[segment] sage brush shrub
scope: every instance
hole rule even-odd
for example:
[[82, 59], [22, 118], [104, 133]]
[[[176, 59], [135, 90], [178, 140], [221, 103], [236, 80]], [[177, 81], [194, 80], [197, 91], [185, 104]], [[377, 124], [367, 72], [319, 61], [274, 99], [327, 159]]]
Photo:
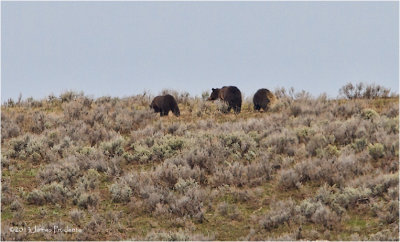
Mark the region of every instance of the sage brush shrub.
[[258, 162], [254, 162], [247, 165], [243, 165], [237, 162], [227, 166], [219, 168], [215, 171], [214, 175], [211, 179], [211, 184], [216, 187], [224, 185], [243, 186], [247, 185], [252, 186], [260, 185], [264, 182], [269, 180], [272, 176], [273, 169], [270, 164], [264, 161], [260, 161]]
[[80, 225], [81, 224], [81, 220], [85, 217], [85, 215], [83, 211], [78, 209], [75, 209], [71, 210], [69, 214], [72, 220], [76, 225]]
[[382, 174], [373, 178], [362, 180], [364, 179], [360, 180], [355, 184], [358, 186], [369, 188], [374, 196], [381, 196], [386, 193], [387, 193], [388, 189], [395, 186], [399, 184], [399, 179], [397, 174]]
[[283, 170], [280, 175], [279, 181], [279, 185], [283, 188], [286, 189], [295, 188], [299, 188], [301, 185], [300, 181], [301, 181], [300, 173], [299, 175], [295, 170], [291, 169], [288, 170]]
[[387, 211], [386, 211], [382, 213], [378, 214], [379, 217], [382, 222], [387, 224], [391, 224], [397, 221], [399, 217], [399, 204], [398, 199], [394, 201], [390, 201], [388, 207]]
[[67, 103], [63, 103], [62, 106], [62, 108], [64, 112], [64, 119], [69, 120], [78, 120], [82, 118], [87, 112], [88, 111], [87, 107], [84, 107], [83, 102], [80, 100], [76, 100], [78, 101], [71, 101]]
[[279, 133], [276, 133], [269, 136], [264, 140], [262, 141], [260, 145], [265, 147], [269, 147], [273, 148], [276, 153], [281, 154], [285, 154], [291, 156], [293, 156], [295, 152], [294, 151], [294, 147], [296, 144], [297, 139], [294, 133], [285, 129], [285, 130]]
[[172, 213], [182, 216], [188, 215], [189, 216], [194, 217], [200, 220], [201, 222], [204, 218], [203, 211], [202, 212], [203, 205], [206, 199], [207, 193], [199, 187], [195, 186], [187, 190], [184, 194], [184, 195], [176, 197], [171, 203], [170, 205]]
[[398, 237], [398, 230], [396, 229], [392, 230], [386, 229], [381, 231], [380, 231], [376, 233], [370, 235], [369, 240], [376, 241], [396, 241]]
[[315, 156], [325, 148], [328, 144], [332, 144], [334, 140], [334, 137], [326, 137], [322, 135], [315, 135], [310, 139], [306, 145], [306, 149], [309, 153], [311, 156]]
[[81, 97], [83, 96], [83, 92], [77, 93], [79, 92], [71, 91], [68, 91], [64, 92], [60, 94], [60, 98], [62, 102], [69, 102], [76, 99], [76, 98]]
[[97, 171], [93, 169], [89, 169], [86, 174], [85, 173], [82, 177], [81, 176], [77, 182], [78, 187], [80, 187], [85, 190], [93, 190], [97, 187], [99, 183], [99, 179], [100, 175]]
[[27, 200], [29, 204], [31, 204], [42, 205], [46, 203], [53, 204], [64, 204], [68, 198], [69, 196], [69, 190], [61, 184], [56, 182], [53, 182], [53, 183], [45, 185], [39, 190], [36, 189], [29, 193], [27, 197]]
[[32, 117], [31, 125], [30, 130], [31, 128], [31, 132], [38, 134], [42, 133], [50, 124], [47, 122], [46, 121], [46, 117], [44, 113], [42, 112], [35, 112]]
[[337, 105], [333, 108], [332, 112], [335, 117], [339, 117], [348, 118], [354, 117], [360, 113], [362, 109], [362, 107], [359, 102], [346, 102]]
[[215, 170], [216, 163], [219, 163], [221, 160], [221, 158], [217, 156], [222, 155], [214, 152], [214, 151], [218, 151], [218, 148], [207, 146], [205, 147], [197, 147], [192, 149], [186, 153], [184, 154], [183, 158], [191, 168], [199, 167], [199, 168], [204, 170], [208, 173], [213, 173]]
[[188, 189], [198, 186], [198, 184], [194, 179], [190, 178], [185, 180], [181, 178], [180, 177], [176, 183], [175, 182], [174, 189], [177, 191], [181, 193], [185, 193]]
[[280, 186], [287, 189], [299, 187], [301, 183], [310, 181], [317, 182], [320, 184], [327, 183], [331, 185], [335, 184], [339, 186], [343, 186], [346, 179], [347, 179], [355, 175], [361, 175], [366, 173], [370, 168], [357, 161], [357, 159], [352, 155], [344, 154], [338, 157], [324, 158], [314, 158], [298, 163], [292, 168], [282, 171], [279, 181]]
[[285, 201], [280, 201], [277, 203], [272, 204], [271, 210], [259, 220], [259, 224], [265, 229], [269, 231], [285, 223], [289, 223], [295, 212], [295, 204], [292, 200], [289, 200]]
[[165, 160], [163, 164], [157, 168], [153, 174], [154, 180], [161, 184], [170, 188], [175, 187], [179, 179], [189, 180], [191, 179], [198, 183], [204, 183], [205, 179], [205, 172], [197, 167], [191, 168], [185, 161], [178, 158]]
[[399, 115], [399, 109], [398, 105], [394, 105], [392, 104], [390, 108], [384, 113], [387, 117], [392, 118], [398, 117]]
[[313, 215], [312, 215], [311, 219], [314, 223], [318, 224], [322, 224], [324, 227], [328, 228], [332, 228], [338, 222], [338, 218], [335, 213], [331, 211], [329, 207], [325, 206], [320, 206], [320, 208], [319, 206]]
[[1, 121], [2, 119], [1, 126], [1, 137], [2, 143], [7, 139], [19, 136], [21, 131], [21, 130], [18, 124], [16, 123], [14, 118], [10, 117], [10, 115], [6, 114], [3, 111], [1, 114]]
[[79, 190], [75, 192], [75, 195], [73, 201], [74, 204], [81, 208], [87, 209], [90, 207], [96, 207], [99, 201], [99, 195], [96, 193], [91, 192], [87, 192], [80, 190]]
[[18, 200], [14, 200], [10, 205], [10, 209], [13, 211], [18, 211], [23, 210], [23, 206], [21, 202]]
[[61, 184], [56, 182], [51, 182], [53, 183], [44, 186], [40, 189], [43, 191], [44, 195], [44, 199], [45, 199], [47, 203], [56, 204], [56, 203], [60, 204], [64, 204], [68, 198], [68, 190], [65, 186]]
[[115, 183], [111, 185], [109, 189], [110, 191], [113, 202], [127, 202], [129, 201], [131, 196], [132, 196], [132, 191], [130, 187], [126, 184], [122, 183]]
[[124, 142], [124, 139], [121, 137], [116, 137], [115, 139], [110, 142], [104, 142], [100, 144], [101, 147], [104, 152], [104, 154], [111, 157], [118, 156], [122, 155], [124, 152], [123, 146]]
[[291, 115], [293, 115], [295, 117], [299, 116], [302, 112], [302, 107], [300, 105], [296, 104], [295, 104], [290, 107]]
[[335, 196], [334, 202], [336, 202], [342, 207], [347, 209], [351, 206], [355, 206], [357, 202], [362, 202], [368, 200], [372, 193], [370, 189], [366, 188], [358, 188], [346, 187]]
[[8, 152], [7, 151], [7, 156], [14, 158], [26, 159], [25, 149], [28, 145], [29, 142], [31, 138], [30, 135], [24, 135], [23, 137], [11, 139], [10, 142], [10, 148]]
[[27, 198], [27, 202], [30, 204], [43, 205], [45, 202], [45, 197], [44, 193], [41, 190], [35, 189], [33, 191], [28, 194]]

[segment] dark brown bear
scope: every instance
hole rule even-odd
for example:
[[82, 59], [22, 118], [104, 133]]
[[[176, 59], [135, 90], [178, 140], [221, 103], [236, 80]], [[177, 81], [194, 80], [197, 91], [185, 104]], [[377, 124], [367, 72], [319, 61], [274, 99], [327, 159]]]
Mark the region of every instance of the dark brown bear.
[[150, 108], [154, 109], [155, 112], [159, 112], [160, 114], [160, 116], [167, 116], [170, 110], [171, 111], [177, 116], [180, 116], [180, 112], [179, 108], [175, 99], [172, 95], [166, 94], [168, 95], [160, 96], [156, 96], [153, 100], [150, 106]]
[[225, 86], [221, 88], [212, 88], [212, 92], [208, 100], [213, 100], [220, 99], [228, 103], [229, 107], [228, 106], [228, 111], [229, 113], [231, 109], [233, 109], [235, 113], [240, 113], [241, 109], [242, 102], [242, 98], [240, 90], [237, 87], [233, 86]]
[[268, 89], [262, 88], [263, 89], [259, 89], [255, 94], [253, 98], [254, 110], [260, 111], [258, 110], [262, 109], [265, 111], [267, 111], [273, 101], [274, 99], [275, 101], [275, 97], [272, 92], [271, 93]]

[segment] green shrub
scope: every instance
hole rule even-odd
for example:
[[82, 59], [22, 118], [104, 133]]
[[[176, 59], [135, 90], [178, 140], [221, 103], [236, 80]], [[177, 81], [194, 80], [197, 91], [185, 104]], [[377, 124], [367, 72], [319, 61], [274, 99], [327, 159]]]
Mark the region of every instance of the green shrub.
[[133, 147], [134, 151], [133, 153], [125, 152], [124, 151], [123, 156], [128, 162], [137, 161], [141, 163], [145, 163], [149, 162], [152, 158], [153, 157], [153, 153], [152, 150], [144, 146], [140, 145], [134, 145], [130, 146]]
[[384, 155], [384, 147], [383, 145], [379, 143], [372, 144], [371, 143], [368, 147], [369, 154], [370, 154], [372, 158], [376, 160], [383, 157]]
[[298, 137], [299, 142], [303, 143], [307, 143], [310, 139], [315, 133], [315, 131], [308, 127], [301, 127], [303, 128], [298, 128], [296, 131], [297, 139]]
[[376, 118], [380, 116], [379, 115], [375, 110], [367, 108], [363, 110], [361, 115], [364, 119], [371, 120]]
[[100, 146], [104, 152], [105, 155], [112, 156], [119, 156], [123, 154], [124, 152], [123, 146], [124, 142], [124, 138], [120, 137], [108, 142], [104, 142], [100, 144]]
[[95, 148], [86, 146], [84, 147], [80, 147], [78, 150], [79, 153], [83, 155], [89, 155], [94, 153], [95, 152]]
[[169, 158], [176, 154], [182, 148], [184, 144], [184, 140], [171, 135], [167, 135], [162, 138], [163, 139], [157, 140], [157, 141], [155, 145], [151, 148], [152, 152], [152, 154], [159, 159], [162, 159]]
[[[327, 155], [329, 157], [331, 157], [336, 156], [336, 157], [340, 155], [340, 151], [336, 145], [327, 144], [329, 145], [325, 147], [323, 151], [323, 153]], [[323, 154], [322, 156], [324, 156]]]

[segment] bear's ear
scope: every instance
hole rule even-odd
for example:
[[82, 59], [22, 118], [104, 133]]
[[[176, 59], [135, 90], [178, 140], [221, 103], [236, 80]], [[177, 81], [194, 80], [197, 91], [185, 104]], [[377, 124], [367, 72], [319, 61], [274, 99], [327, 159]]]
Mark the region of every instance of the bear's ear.
[[215, 91], [217, 89], [213, 88], [212, 87], [212, 91]]

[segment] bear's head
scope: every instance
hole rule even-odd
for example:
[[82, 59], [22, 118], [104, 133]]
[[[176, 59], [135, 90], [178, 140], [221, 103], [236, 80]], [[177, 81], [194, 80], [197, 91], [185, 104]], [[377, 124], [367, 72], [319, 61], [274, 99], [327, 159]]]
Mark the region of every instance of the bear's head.
[[209, 98], [207, 99], [210, 100], [217, 100], [219, 98], [219, 94], [220, 90], [219, 88], [212, 88], [212, 92]]

